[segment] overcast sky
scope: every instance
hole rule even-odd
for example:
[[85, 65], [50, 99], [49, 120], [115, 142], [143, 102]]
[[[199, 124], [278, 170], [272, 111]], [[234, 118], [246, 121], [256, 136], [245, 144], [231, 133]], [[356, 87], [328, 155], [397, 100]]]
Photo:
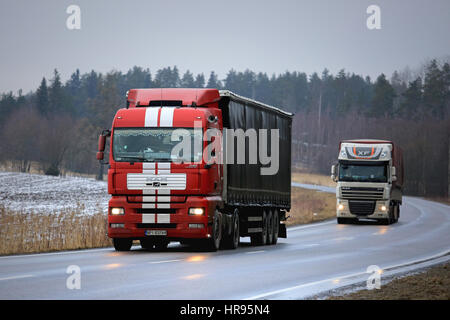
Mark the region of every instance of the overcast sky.
[[[225, 1], [203, 0], [114, 0], [0, 0], [0, 92], [22, 89], [26, 92], [36, 89], [42, 77], [51, 78], [53, 69], [58, 68], [65, 82], [75, 69], [79, 68], [82, 73], [94, 70], [106, 73], [113, 69], [125, 71], [135, 65], [150, 69], [153, 74], [161, 67], [177, 65], [182, 73], [188, 69], [195, 73], [204, 72], [207, 78], [212, 69], [223, 79], [231, 68], [242, 71], [248, 68], [256, 72], [279, 73], [286, 71], [321, 72], [326, 66], [333, 74], [344, 68], [350, 72], [375, 77], [383, 72], [390, 76], [394, 70], [409, 66], [416, 67], [429, 58], [449, 56], [450, 52], [450, 1], [446, 0], [275, 0], [229, 0]], [[69, 30], [66, 26], [67, 6], [77, 4], [81, 10], [81, 30]], [[373, 3], [381, 8], [381, 30], [369, 30], [366, 25], [367, 16], [366, 9]]]

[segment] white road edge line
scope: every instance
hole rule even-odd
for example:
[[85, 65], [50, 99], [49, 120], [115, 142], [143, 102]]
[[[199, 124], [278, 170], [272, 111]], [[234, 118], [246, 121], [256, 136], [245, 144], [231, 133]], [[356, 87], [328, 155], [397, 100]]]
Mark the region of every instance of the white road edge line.
[[286, 229], [289, 231], [293, 231], [310, 228], [323, 226], [326, 225], [331, 224], [335, 224], [337, 223], [333, 220], [331, 221], [327, 221], [310, 224], [302, 226], [292, 227]]
[[35, 277], [32, 275], [17, 275], [19, 276], [14, 276], [2, 278], [0, 278], [0, 281], [8, 280], [19, 279], [26, 278]]
[[21, 258], [32, 257], [41, 256], [58, 255], [73, 254], [82, 253], [86, 253], [102, 251], [109, 251], [113, 248], [111, 247], [107, 247], [109, 248], [86, 249], [70, 251], [56, 252], [44, 253], [28, 254], [20, 255], [16, 255], [0, 256], [0, 259], [15, 258]]
[[[343, 279], [355, 277], [367, 274], [366, 272], [361, 272], [357, 273], [351, 274], [348, 275], [330, 278], [313, 282], [298, 285], [290, 287], [269, 292], [243, 299], [244, 300], [254, 300], [263, 298], [269, 296], [290, 291], [301, 288], [319, 284], [328, 282], [332, 282], [338, 278], [341, 280]], [[391, 269], [397, 269], [395, 268], [405, 267], [413, 264], [417, 264], [442, 257], [446, 255], [450, 254], [450, 250], [447, 250], [440, 253], [417, 260], [411, 260], [407, 262], [382, 268], [383, 271], [387, 271]]]

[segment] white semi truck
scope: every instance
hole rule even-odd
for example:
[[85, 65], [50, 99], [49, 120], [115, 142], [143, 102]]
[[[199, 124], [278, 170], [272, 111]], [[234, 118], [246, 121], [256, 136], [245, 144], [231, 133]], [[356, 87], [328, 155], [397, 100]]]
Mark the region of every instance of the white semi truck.
[[400, 214], [400, 206], [402, 202], [402, 192], [404, 175], [402, 150], [391, 141], [366, 139], [364, 140], [345, 140], [340, 142], [338, 160], [338, 164], [333, 165], [331, 169], [331, 177], [337, 184], [336, 190], [337, 206], [337, 220], [338, 224], [352, 223], [364, 219], [376, 220], [383, 224], [390, 224], [398, 221]]

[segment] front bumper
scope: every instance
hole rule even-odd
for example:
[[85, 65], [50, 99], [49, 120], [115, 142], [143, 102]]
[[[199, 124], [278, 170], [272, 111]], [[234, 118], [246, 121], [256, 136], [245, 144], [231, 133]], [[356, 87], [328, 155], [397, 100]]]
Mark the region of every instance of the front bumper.
[[[357, 218], [380, 219], [384, 219], [389, 217], [389, 206], [390, 200], [375, 200], [375, 207], [373, 213], [369, 215], [361, 214], [355, 214], [350, 211], [349, 200], [345, 199], [337, 199], [336, 207], [337, 217], [348, 218]], [[385, 210], [381, 210], [384, 206]]]
[[[179, 203], [154, 204], [150, 203], [134, 202], [129, 202], [127, 196], [113, 196], [109, 202], [109, 208], [113, 207], [124, 208], [125, 213], [122, 215], [111, 215], [109, 209], [108, 214], [108, 236], [111, 238], [129, 238], [138, 239], [152, 237], [147, 235], [149, 230], [163, 230], [167, 231], [167, 236], [165, 236], [168, 240], [187, 239], [200, 239], [210, 237], [212, 217], [216, 206], [216, 202], [203, 197], [187, 197], [185, 202]], [[188, 210], [195, 207], [205, 208], [205, 214], [198, 216], [189, 215]]]

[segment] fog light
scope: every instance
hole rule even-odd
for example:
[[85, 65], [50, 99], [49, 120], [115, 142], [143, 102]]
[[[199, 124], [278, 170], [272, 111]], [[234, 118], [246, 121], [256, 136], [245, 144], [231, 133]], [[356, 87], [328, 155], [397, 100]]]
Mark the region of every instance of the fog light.
[[204, 228], [204, 224], [189, 224], [189, 228], [197, 229], [201, 229]]
[[113, 223], [109, 225], [111, 226], [109, 227], [114, 228], [124, 228], [124, 224], [122, 223]]
[[344, 209], [344, 205], [343, 204], [339, 204], [338, 206], [338, 210], [341, 211]]
[[382, 205], [381, 207], [381, 211], [386, 211], [387, 209], [385, 205]]
[[122, 208], [111, 208], [110, 213], [111, 211], [111, 215], [124, 215], [124, 209]]
[[189, 211], [189, 215], [203, 215], [204, 213], [204, 208], [190, 208]]

